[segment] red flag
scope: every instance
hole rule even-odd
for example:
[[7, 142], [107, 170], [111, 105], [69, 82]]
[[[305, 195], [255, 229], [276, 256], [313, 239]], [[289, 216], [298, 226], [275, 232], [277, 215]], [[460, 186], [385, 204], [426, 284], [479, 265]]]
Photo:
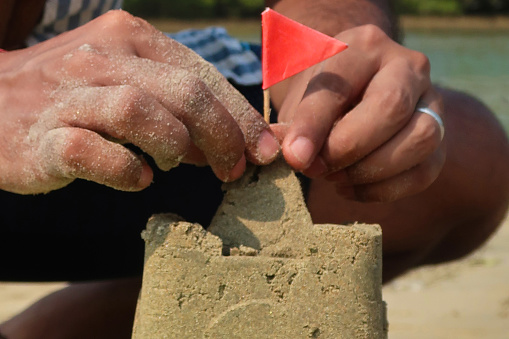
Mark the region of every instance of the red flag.
[[313, 65], [322, 61], [348, 48], [347, 44], [292, 20], [268, 8], [262, 14], [262, 66], [263, 82], [262, 87], [264, 90], [278, 82], [294, 75]]

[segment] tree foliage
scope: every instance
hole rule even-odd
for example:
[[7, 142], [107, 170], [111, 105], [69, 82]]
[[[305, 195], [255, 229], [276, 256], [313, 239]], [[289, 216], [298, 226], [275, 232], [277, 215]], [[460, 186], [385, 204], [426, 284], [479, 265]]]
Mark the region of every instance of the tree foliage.
[[429, 0], [425, 1], [419, 0], [399, 0], [394, 2], [395, 11], [401, 14], [424, 15], [456, 15], [461, 14], [462, 10], [461, 6], [457, 0]]
[[[164, 0], [124, 0], [124, 8], [134, 14], [147, 17], [163, 17], [189, 19], [194, 18], [235, 18], [258, 17], [263, 10], [264, 6], [264, 0], [184, 0], [180, 1]], [[448, 15], [479, 14], [483, 15], [490, 14], [509, 14], [509, 0], [393, 0], [394, 7], [398, 14], [427, 15]]]
[[191, 18], [233, 18], [254, 17], [259, 16], [264, 7], [264, 0], [185, 0], [181, 1], [161, 0], [124, 0], [124, 8], [128, 11], [137, 15], [151, 17], [167, 17], [188, 19]]
[[462, 6], [464, 13], [485, 14], [496, 14], [505, 13], [505, 14], [509, 13], [509, 0], [461, 0]]
[[401, 14], [428, 15], [450, 15], [473, 14], [481, 15], [492, 14], [505, 14], [509, 13], [509, 0], [395, 0], [394, 4], [396, 11]]

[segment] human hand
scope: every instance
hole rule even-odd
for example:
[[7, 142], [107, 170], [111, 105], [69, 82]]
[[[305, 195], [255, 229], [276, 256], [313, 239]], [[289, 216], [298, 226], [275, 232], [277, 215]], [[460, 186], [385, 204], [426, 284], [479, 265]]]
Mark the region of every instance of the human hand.
[[392, 40], [376, 26], [366, 25], [343, 31], [335, 37], [349, 44], [347, 50], [275, 86], [270, 90], [274, 105], [279, 112], [278, 121], [286, 125], [274, 126], [274, 130], [283, 135], [282, 149], [287, 162], [294, 168], [313, 178], [322, 177], [335, 183], [337, 192], [347, 198], [364, 201], [393, 201], [425, 190], [437, 177], [445, 161], [445, 143], [441, 139], [440, 127], [436, 120], [427, 114], [414, 113], [419, 100], [443, 118], [443, 110], [440, 95], [433, 89], [429, 74], [429, 60], [421, 53], [407, 49]]
[[0, 129], [0, 189], [23, 194], [46, 192], [65, 186], [77, 178], [83, 178], [121, 190], [134, 191], [147, 187], [152, 181], [152, 170], [142, 158], [122, 145], [126, 143], [134, 144], [152, 157], [161, 169], [168, 170], [182, 162], [200, 165], [209, 164], [219, 179], [226, 181], [237, 179], [244, 172], [246, 159], [256, 164], [270, 163], [277, 155], [279, 146], [272, 132], [263, 119], [214, 67], [189, 49], [170, 39], [143, 20], [134, 17], [123, 11], [111, 11], [84, 26], [27, 49], [0, 54], [0, 114], [2, 122]]

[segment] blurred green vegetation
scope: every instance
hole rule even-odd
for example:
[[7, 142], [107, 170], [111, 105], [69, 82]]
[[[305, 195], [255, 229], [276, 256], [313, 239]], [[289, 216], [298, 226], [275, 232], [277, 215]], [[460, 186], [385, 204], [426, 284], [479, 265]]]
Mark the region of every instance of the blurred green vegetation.
[[[124, 8], [130, 12], [142, 16], [156, 18], [168, 17], [173, 18], [191, 19], [196, 18], [243, 18], [258, 17], [264, 7], [264, 0], [183, 0], [179, 1], [163, 0], [124, 0]], [[400, 14], [419, 15], [463, 15], [467, 14], [480, 15], [509, 14], [509, 0], [393, 0], [395, 11]]]
[[239, 18], [258, 17], [264, 8], [264, 0], [183, 0], [179, 1], [163, 0], [124, 0], [124, 9], [132, 13], [137, 15], [155, 18], [165, 17], [186, 19], [199, 18]]
[[394, 2], [394, 7], [396, 12], [401, 14], [422, 15], [458, 15], [463, 13], [462, 7], [460, 3], [462, 1], [454, 0], [429, 0], [425, 1], [419, 0], [399, 0]]
[[400, 14], [419, 15], [440, 15], [444, 16], [451, 15], [480, 15], [509, 14], [509, 0], [393, 0], [395, 11]]

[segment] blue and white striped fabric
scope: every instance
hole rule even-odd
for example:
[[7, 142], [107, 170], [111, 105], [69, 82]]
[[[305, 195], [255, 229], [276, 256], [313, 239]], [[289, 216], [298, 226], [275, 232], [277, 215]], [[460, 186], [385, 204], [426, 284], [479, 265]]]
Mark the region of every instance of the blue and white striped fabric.
[[30, 46], [54, 37], [57, 35], [69, 30], [74, 29], [99, 16], [112, 9], [120, 9], [122, 4], [123, 0], [46, 0], [44, 11], [42, 19], [28, 38], [26, 44]]
[[166, 34], [171, 38], [185, 45], [193, 50], [203, 58], [213, 64], [225, 77], [234, 81], [240, 85], [256, 85], [262, 82], [261, 62], [259, 57], [255, 53], [251, 45], [233, 38], [221, 27], [212, 27], [200, 30], [188, 30], [172, 34]]
[[[212, 27], [201, 30], [188, 30], [167, 35], [192, 49], [202, 57], [213, 64], [224, 76], [240, 85], [259, 85], [262, 81], [261, 64], [259, 56], [254, 51], [254, 46], [230, 37], [224, 28]], [[121, 9], [122, 0], [47, 0], [41, 22], [36, 27], [25, 43], [30, 46], [54, 37], [59, 34], [78, 27], [112, 9]]]

